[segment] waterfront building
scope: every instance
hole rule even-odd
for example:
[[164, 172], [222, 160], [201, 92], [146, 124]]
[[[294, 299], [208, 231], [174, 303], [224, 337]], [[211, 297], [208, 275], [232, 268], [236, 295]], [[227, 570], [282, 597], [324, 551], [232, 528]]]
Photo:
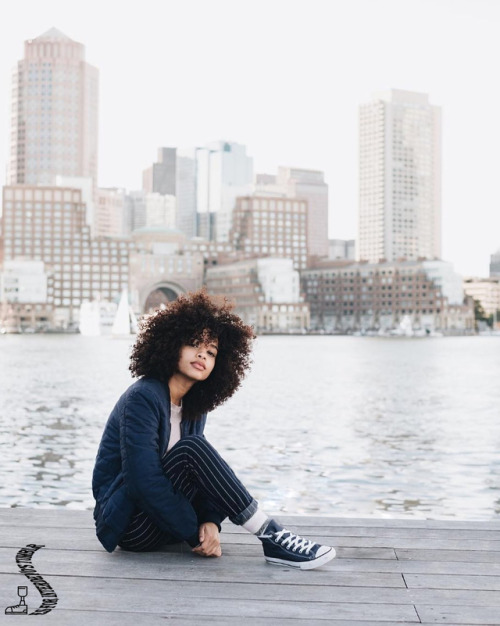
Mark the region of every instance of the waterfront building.
[[91, 178], [97, 184], [98, 132], [98, 70], [85, 61], [85, 49], [82, 44], [72, 40], [57, 29], [52, 28], [36, 38], [25, 42], [23, 59], [18, 62], [12, 78], [10, 152], [7, 176], [7, 184], [54, 185], [56, 175]]
[[154, 163], [148, 168], [143, 171], [143, 190], [147, 193], [155, 193], [163, 195], [167, 195], [176, 196], [176, 148], [168, 147], [163, 147], [158, 149], [158, 162]]
[[48, 303], [48, 291], [53, 289], [53, 276], [47, 273], [42, 261], [10, 260], [4, 262], [3, 268], [0, 272], [0, 332], [37, 331], [47, 329], [53, 322], [54, 305]]
[[130, 235], [132, 231], [142, 228], [146, 225], [146, 193], [142, 190], [134, 190], [136, 191], [131, 191], [126, 194], [124, 200], [125, 226], [126, 235]]
[[154, 226], [136, 230], [132, 233], [133, 249], [130, 255], [130, 283], [131, 305], [138, 314], [148, 313], [174, 299], [179, 295], [188, 291], [195, 291], [203, 285], [204, 267], [203, 255], [200, 251], [188, 247], [185, 235], [179, 230], [166, 228], [162, 226]]
[[377, 263], [381, 259], [392, 261], [400, 259], [416, 260], [420, 258], [437, 259], [441, 258], [441, 109], [430, 104], [426, 94], [392, 89], [386, 93], [375, 94], [372, 101], [360, 107], [359, 124], [359, 259]]
[[490, 277], [500, 277], [500, 248], [496, 253], [492, 254], [490, 258], [490, 264], [489, 273]]
[[145, 213], [146, 215], [145, 226], [150, 227], [159, 226], [170, 229], [175, 228], [176, 220], [176, 199], [174, 195], [162, 195], [158, 193], [147, 193], [145, 197]]
[[355, 240], [333, 239], [328, 240], [328, 256], [329, 260], [355, 260]]
[[3, 213], [1, 219], [3, 238], [2, 262], [19, 261], [33, 261], [44, 262], [44, 272], [54, 277], [47, 287], [47, 303], [54, 306], [54, 325], [60, 329], [74, 326], [78, 323], [79, 309], [82, 302], [99, 299], [111, 302], [118, 301], [122, 290], [128, 286], [128, 263], [130, 242], [122, 238], [91, 238], [90, 228], [86, 223], [86, 209], [80, 189], [44, 186], [15, 185], [3, 187]]
[[248, 196], [237, 198], [233, 216], [233, 223], [230, 235], [230, 240], [235, 250], [248, 257], [255, 257], [274, 256], [292, 259], [296, 270], [306, 269], [307, 263], [307, 214], [308, 206], [307, 201], [293, 198], [261, 196]]
[[324, 173], [320, 171], [286, 167], [278, 167], [277, 183], [287, 190], [287, 197], [307, 199], [307, 254], [309, 258], [328, 257], [328, 186], [324, 181]]
[[85, 222], [91, 228], [91, 234], [94, 234], [95, 226], [95, 205], [96, 191], [94, 187], [94, 181], [89, 177], [65, 176], [57, 175], [55, 178], [55, 185], [59, 187], [78, 189], [81, 191], [81, 198], [86, 207]]
[[156, 193], [151, 193], [140, 190], [128, 192], [124, 198], [124, 234], [129, 235], [134, 231], [147, 227], [154, 227], [159, 226], [168, 229], [176, 228], [176, 218], [177, 200], [175, 196]]
[[98, 188], [96, 192], [96, 202], [94, 212], [94, 225], [92, 234], [96, 237], [124, 237], [127, 232], [125, 206], [125, 199], [126, 193], [124, 189], [116, 188]]
[[48, 276], [45, 271], [44, 265], [42, 261], [11, 260], [4, 262], [0, 285], [0, 301], [27, 303], [35, 303], [33, 302], [45, 303], [47, 299]]
[[[500, 312], [500, 277], [492, 276], [488, 278], [472, 277], [466, 277], [463, 282], [463, 288], [466, 294], [479, 302], [487, 316], [491, 315], [496, 316], [497, 312]], [[500, 313], [499, 320], [500, 322]]]
[[231, 243], [227, 243], [212, 241], [199, 237], [196, 237], [186, 240], [186, 249], [198, 252], [202, 255], [205, 268], [216, 265], [221, 264], [239, 261], [245, 259], [245, 255], [240, 252], [236, 251]]
[[282, 197], [286, 197], [286, 190], [283, 186], [278, 184], [277, 180], [277, 176], [265, 173], [258, 173], [255, 175], [254, 188], [254, 195], [263, 196]]
[[302, 289], [311, 310], [311, 324], [313, 329], [332, 331], [388, 331], [399, 328], [405, 318], [413, 330], [443, 330], [451, 332], [472, 332], [474, 325], [474, 315], [472, 301], [464, 301], [464, 293], [456, 286], [461, 277], [454, 275], [451, 264], [437, 261], [429, 263], [420, 261], [382, 262], [372, 264], [365, 262], [331, 261], [322, 263], [301, 273]]
[[328, 186], [324, 180], [324, 173], [320, 171], [287, 167], [279, 167], [277, 176], [266, 174], [257, 174], [255, 182], [255, 195], [294, 198], [307, 201], [307, 254], [309, 259], [327, 257], [329, 253], [328, 234]]
[[235, 311], [248, 324], [253, 325], [257, 332], [300, 332], [309, 327], [309, 307], [300, 294], [300, 284], [299, 273], [295, 270], [291, 259], [268, 257], [243, 260], [235, 263], [219, 265], [207, 268], [206, 275], [206, 285], [209, 293], [224, 295], [235, 303]]

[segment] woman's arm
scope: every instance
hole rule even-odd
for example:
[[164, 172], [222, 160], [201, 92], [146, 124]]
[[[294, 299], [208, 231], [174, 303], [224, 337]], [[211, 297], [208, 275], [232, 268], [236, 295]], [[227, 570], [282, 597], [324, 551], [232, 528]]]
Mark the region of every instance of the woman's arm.
[[120, 441], [124, 480], [127, 491], [138, 507], [150, 516], [160, 529], [180, 539], [186, 540], [193, 547], [199, 544], [199, 539], [197, 515], [188, 499], [180, 492], [175, 492], [169, 479], [163, 472], [160, 455], [159, 427], [162, 416], [161, 404], [153, 391], [135, 388], [125, 402], [123, 413], [120, 417]]

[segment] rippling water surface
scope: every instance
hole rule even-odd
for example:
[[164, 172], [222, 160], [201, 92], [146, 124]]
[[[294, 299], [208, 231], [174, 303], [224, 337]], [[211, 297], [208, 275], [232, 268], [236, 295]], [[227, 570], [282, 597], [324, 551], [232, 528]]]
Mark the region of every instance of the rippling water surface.
[[[222, 453], [267, 511], [334, 515], [488, 519], [500, 516], [500, 337], [473, 337], [418, 339], [312, 336], [279, 336], [258, 338], [252, 371], [234, 397], [210, 415], [206, 436]], [[131, 341], [120, 339], [49, 335], [19, 336], [0, 336], [0, 506], [28, 506], [90, 508], [94, 505], [90, 488], [92, 467], [103, 426], [114, 403], [131, 381], [127, 368]]]

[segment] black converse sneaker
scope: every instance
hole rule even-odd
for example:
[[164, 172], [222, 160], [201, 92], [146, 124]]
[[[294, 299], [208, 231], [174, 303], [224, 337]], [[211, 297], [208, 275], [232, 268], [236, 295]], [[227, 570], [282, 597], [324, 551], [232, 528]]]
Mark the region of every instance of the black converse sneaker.
[[284, 565], [302, 569], [313, 569], [325, 564], [334, 558], [336, 554], [334, 548], [327, 546], [323, 546], [295, 534], [279, 525], [275, 520], [271, 519], [261, 534], [256, 536], [262, 541], [266, 561], [272, 564]]

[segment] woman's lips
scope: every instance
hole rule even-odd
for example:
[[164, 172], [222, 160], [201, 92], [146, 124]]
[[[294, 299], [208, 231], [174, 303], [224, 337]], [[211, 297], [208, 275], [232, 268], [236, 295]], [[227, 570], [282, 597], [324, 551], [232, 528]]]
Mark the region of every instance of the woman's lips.
[[206, 369], [204, 364], [200, 362], [192, 362], [191, 365], [196, 369], [200, 371], [202, 371]]

